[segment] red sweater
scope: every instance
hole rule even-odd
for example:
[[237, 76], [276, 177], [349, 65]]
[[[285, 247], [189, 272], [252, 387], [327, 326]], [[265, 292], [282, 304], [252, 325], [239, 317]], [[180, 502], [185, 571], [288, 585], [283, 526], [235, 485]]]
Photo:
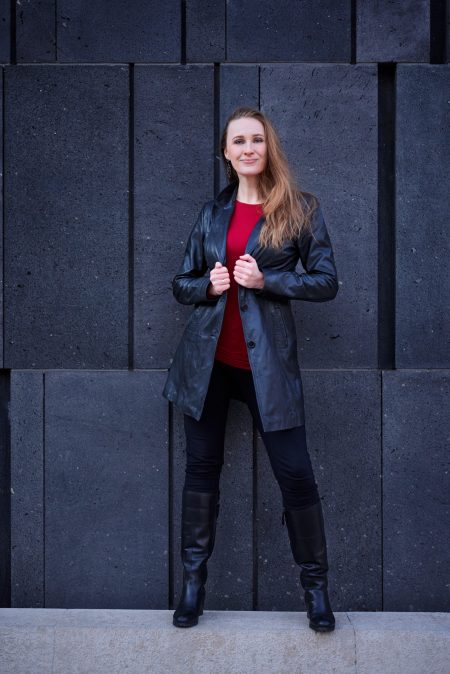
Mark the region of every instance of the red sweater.
[[263, 214], [262, 204], [249, 204], [236, 200], [227, 234], [226, 253], [226, 265], [230, 279], [230, 287], [227, 291], [227, 298], [221, 331], [218, 341], [215, 358], [232, 366], [250, 370], [251, 366], [248, 359], [247, 350], [238, 303], [238, 290], [239, 284], [235, 281], [233, 273], [236, 261], [245, 253], [245, 248], [249, 237], [256, 223]]

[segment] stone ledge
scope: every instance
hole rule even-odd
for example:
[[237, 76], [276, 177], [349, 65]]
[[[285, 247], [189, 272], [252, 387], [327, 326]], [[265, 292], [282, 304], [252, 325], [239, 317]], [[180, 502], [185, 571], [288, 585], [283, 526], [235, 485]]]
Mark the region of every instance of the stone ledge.
[[0, 609], [0, 671], [5, 674], [125, 674], [164, 673], [179, 674], [323, 674], [356, 672], [362, 674], [447, 674], [450, 651], [450, 614], [425, 612], [335, 612], [336, 627], [333, 633], [316, 633], [308, 626], [305, 612], [223, 611], [204, 611], [197, 626], [190, 628], [177, 628], [172, 625], [173, 610], [52, 609], [12, 609]]

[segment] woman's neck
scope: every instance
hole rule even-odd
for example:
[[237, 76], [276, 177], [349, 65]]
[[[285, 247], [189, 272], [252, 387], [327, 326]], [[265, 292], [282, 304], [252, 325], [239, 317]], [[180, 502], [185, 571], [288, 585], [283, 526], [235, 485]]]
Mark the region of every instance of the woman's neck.
[[[257, 176], [250, 176], [247, 178], [241, 177], [236, 198], [238, 201], [250, 204], [256, 204], [263, 203], [259, 192]], [[249, 178], [255, 178], [250, 180]]]

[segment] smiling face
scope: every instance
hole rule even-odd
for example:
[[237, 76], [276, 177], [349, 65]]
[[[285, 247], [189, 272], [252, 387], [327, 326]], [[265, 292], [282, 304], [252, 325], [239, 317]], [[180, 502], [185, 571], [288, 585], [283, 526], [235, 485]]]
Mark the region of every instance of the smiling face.
[[244, 117], [243, 118], [232, 120], [228, 126], [226, 147], [224, 153], [226, 159], [230, 160], [239, 177], [244, 176], [252, 176], [260, 173], [265, 169], [267, 158], [267, 150], [265, 133], [263, 124], [257, 119]]

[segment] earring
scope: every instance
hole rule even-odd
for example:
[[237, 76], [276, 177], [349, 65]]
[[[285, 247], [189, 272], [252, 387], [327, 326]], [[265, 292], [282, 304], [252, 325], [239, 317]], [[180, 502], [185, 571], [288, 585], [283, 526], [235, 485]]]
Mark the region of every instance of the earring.
[[231, 161], [229, 160], [227, 160], [226, 165], [226, 170], [228, 179], [231, 179], [232, 172], [231, 167]]

